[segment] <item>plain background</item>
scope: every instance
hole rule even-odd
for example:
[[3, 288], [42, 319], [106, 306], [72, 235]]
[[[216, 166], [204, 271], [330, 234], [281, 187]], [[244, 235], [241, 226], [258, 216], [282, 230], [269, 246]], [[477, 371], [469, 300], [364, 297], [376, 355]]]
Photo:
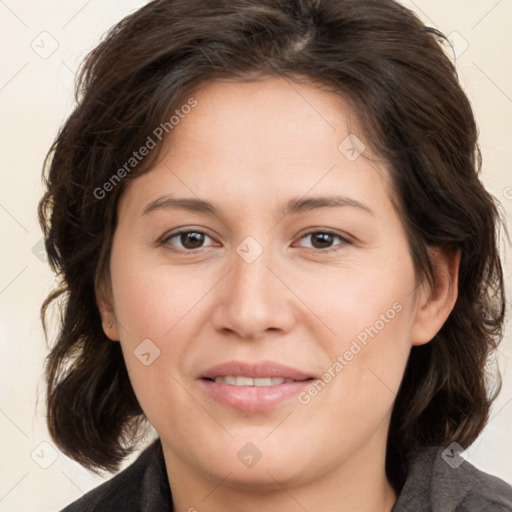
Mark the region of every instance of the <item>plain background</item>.
[[[0, 204], [1, 261], [0, 268], [0, 427], [0, 511], [34, 511], [45, 512], [58, 510], [101, 482], [101, 478], [90, 473], [55, 449], [46, 429], [44, 415], [44, 389], [41, 379], [44, 359], [47, 349], [39, 318], [39, 310], [42, 300], [55, 283], [41, 251], [41, 232], [37, 220], [36, 207], [42, 192], [40, 175], [43, 159], [61, 125], [74, 104], [73, 83], [78, 66], [85, 54], [97, 44], [105, 31], [126, 15], [147, 2], [132, 0], [72, 0], [66, 1], [0, 0], [1, 67], [0, 76], [1, 133]], [[510, 223], [512, 207], [512, 175], [510, 163], [512, 120], [512, 74], [510, 65], [512, 49], [512, 2], [508, 0], [404, 0], [404, 4], [416, 11], [425, 22], [442, 30], [453, 42], [460, 79], [472, 102], [481, 134], [480, 140], [483, 156], [483, 180], [488, 189], [500, 200]], [[498, 355], [505, 383], [503, 390], [493, 409], [490, 422], [483, 434], [468, 451], [469, 460], [480, 468], [512, 483], [512, 371], [510, 364], [512, 353], [511, 331], [509, 327]], [[509, 263], [505, 267], [507, 290], [511, 291], [510, 256], [506, 256]]]

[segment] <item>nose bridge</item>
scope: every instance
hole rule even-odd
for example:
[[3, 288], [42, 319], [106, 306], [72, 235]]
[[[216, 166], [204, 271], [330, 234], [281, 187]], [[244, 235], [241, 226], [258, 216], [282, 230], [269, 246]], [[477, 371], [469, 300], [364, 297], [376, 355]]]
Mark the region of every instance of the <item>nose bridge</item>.
[[269, 329], [277, 329], [286, 330], [290, 328], [294, 317], [289, 299], [289, 292], [284, 284], [273, 274], [278, 266], [269, 244], [265, 247], [253, 237], [247, 237], [237, 247], [232, 256], [232, 271], [228, 273], [214, 318], [217, 328], [224, 328], [237, 332], [240, 336], [250, 338], [255, 337]]
[[232, 291], [237, 294], [240, 298], [247, 298], [264, 299], [266, 295], [270, 295], [270, 289], [274, 287], [270, 282], [272, 275], [268, 267], [272, 267], [272, 256], [271, 251], [268, 247], [256, 246], [255, 242], [247, 239], [236, 248], [236, 255], [233, 255], [233, 274], [231, 278]]
[[259, 311], [261, 316], [266, 310], [270, 310], [272, 305], [272, 297], [276, 295], [279, 291], [275, 289], [274, 276], [268, 267], [272, 267], [272, 263], [274, 259], [268, 243], [265, 247], [252, 237], [247, 237], [236, 249], [236, 254], [233, 255], [233, 274], [231, 277], [231, 291], [233, 298], [237, 298], [240, 309], [243, 311], [248, 308]]

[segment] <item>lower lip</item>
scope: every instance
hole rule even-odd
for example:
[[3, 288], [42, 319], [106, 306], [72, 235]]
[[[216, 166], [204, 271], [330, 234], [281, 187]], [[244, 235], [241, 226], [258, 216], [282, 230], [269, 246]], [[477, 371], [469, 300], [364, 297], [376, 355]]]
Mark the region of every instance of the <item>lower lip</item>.
[[290, 382], [276, 385], [264, 386], [239, 386], [223, 383], [218, 383], [205, 379], [201, 379], [200, 381], [210, 395], [218, 402], [224, 405], [240, 410], [256, 412], [274, 408], [280, 405], [288, 399], [297, 395], [311, 384], [312, 380]]

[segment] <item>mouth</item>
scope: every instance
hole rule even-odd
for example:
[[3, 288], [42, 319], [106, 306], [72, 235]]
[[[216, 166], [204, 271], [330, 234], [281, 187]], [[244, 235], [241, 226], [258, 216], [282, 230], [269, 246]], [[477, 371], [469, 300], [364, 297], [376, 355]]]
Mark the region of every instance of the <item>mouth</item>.
[[[218, 376], [213, 379], [205, 379], [216, 383], [223, 383], [231, 385], [240, 386], [254, 386], [261, 387], [284, 384], [282, 383], [299, 382], [292, 379], [282, 377], [254, 378], [247, 377], [243, 376]], [[304, 380], [310, 380], [309, 378]]]
[[256, 412], [279, 407], [305, 389], [316, 378], [297, 369], [272, 362], [249, 363], [232, 361], [211, 368], [200, 375], [199, 380], [205, 392], [212, 398], [221, 405], [240, 410]]

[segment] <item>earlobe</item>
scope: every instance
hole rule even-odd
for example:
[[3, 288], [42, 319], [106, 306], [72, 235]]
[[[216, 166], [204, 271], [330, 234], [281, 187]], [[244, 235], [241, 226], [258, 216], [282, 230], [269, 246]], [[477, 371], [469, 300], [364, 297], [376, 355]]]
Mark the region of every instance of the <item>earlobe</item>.
[[416, 309], [416, 313], [412, 330], [411, 343], [416, 346], [425, 344], [432, 340], [442, 327], [452, 311], [458, 297], [458, 278], [461, 255], [461, 251], [447, 248], [436, 247], [430, 249], [429, 253], [434, 275], [434, 288], [427, 282], [423, 283], [420, 289]]
[[105, 334], [110, 340], [115, 341], [119, 341], [119, 332], [117, 323], [113, 307], [109, 299], [107, 299], [101, 291], [97, 295], [97, 304], [100, 314], [102, 322], [102, 327]]
[[119, 333], [117, 325], [115, 318], [108, 320], [103, 320], [103, 315], [102, 318], [102, 322], [103, 330], [105, 334], [110, 340], [115, 341], [119, 341]]

